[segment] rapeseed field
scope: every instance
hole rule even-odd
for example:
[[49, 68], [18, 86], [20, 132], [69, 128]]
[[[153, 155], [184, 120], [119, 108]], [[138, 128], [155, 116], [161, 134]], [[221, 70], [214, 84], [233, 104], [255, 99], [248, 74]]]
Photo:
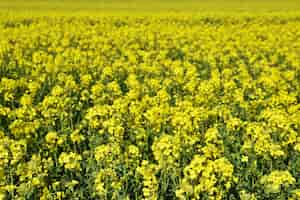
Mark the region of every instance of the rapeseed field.
[[99, 1], [13, 0], [0, 2], [0, 200], [84, 200], [88, 199], [113, 200], [279, 200], [300, 200], [300, 1], [217, 0], [155, 1]]

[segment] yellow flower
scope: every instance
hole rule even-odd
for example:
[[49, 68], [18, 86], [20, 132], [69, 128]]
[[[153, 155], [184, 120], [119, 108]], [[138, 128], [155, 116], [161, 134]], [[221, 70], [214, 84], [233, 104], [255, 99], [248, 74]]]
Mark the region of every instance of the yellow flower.
[[248, 156], [242, 156], [241, 161], [247, 163], [248, 161]]
[[80, 162], [82, 159], [81, 155], [72, 152], [70, 153], [62, 152], [64, 153], [61, 153], [58, 160], [60, 165], [64, 166], [65, 169], [76, 170], [81, 170], [81, 166]]
[[300, 143], [299, 143], [295, 145], [294, 148], [296, 151], [300, 152]]
[[260, 181], [260, 183], [264, 185], [265, 191], [268, 193], [279, 193], [282, 186], [283, 187], [287, 187], [294, 184], [296, 181], [296, 179], [288, 172], [290, 171], [282, 171], [276, 170], [274, 171], [273, 171], [268, 175], [263, 176]]
[[50, 144], [56, 144], [59, 137], [58, 136], [57, 132], [51, 131], [50, 133], [49, 131], [45, 137], [47, 143]]
[[79, 133], [79, 130], [75, 130], [75, 131], [71, 133], [70, 137], [72, 142], [74, 143], [78, 143], [78, 144], [84, 140], [86, 138], [84, 136]]

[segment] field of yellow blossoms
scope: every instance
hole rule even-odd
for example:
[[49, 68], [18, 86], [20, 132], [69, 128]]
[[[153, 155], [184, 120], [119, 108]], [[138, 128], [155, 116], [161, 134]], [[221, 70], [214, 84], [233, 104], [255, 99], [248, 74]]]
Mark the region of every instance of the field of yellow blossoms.
[[83, 200], [87, 199], [104, 200], [266, 200], [300, 200], [300, 15], [283, 13], [227, 15], [223, 14], [205, 14], [191, 15], [180, 14], [132, 16], [69, 16], [3, 17], [0, 21], [0, 200]]

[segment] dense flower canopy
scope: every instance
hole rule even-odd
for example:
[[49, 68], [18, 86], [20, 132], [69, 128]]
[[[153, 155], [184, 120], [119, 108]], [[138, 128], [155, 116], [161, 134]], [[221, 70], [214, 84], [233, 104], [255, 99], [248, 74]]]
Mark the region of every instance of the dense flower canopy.
[[284, 199], [295, 200], [300, 199], [300, 21], [299, 15], [280, 14], [268, 15], [250, 15], [145, 16], [119, 17], [115, 16], [89, 17], [43, 17], [19, 18], [1, 21], [0, 38], [0, 199], [148, 199], [208, 199], [213, 200], [230, 199], [235, 200]]

